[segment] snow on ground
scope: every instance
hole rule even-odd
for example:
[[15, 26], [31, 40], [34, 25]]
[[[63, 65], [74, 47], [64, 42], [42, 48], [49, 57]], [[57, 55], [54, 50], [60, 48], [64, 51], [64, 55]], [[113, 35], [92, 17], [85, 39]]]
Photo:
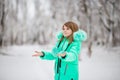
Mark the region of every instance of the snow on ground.
[[[8, 47], [1, 49], [0, 50], [0, 80], [53, 80], [54, 76], [54, 61], [42, 60], [38, 57], [32, 57], [32, 53], [33, 55], [35, 50], [39, 50], [39, 51], [44, 49], [50, 51], [52, 47], [52, 45], [44, 45], [40, 46], [36, 45], [25, 45], [23, 46], [16, 46]], [[87, 49], [86, 47], [82, 48], [81, 55], [81, 59], [82, 59], [79, 63], [80, 80], [120, 80], [120, 75], [119, 77], [120, 71], [120, 47], [114, 48], [110, 48], [106, 49], [105, 47], [95, 47], [95, 45], [92, 49], [93, 51], [92, 56], [90, 59], [87, 55]]]

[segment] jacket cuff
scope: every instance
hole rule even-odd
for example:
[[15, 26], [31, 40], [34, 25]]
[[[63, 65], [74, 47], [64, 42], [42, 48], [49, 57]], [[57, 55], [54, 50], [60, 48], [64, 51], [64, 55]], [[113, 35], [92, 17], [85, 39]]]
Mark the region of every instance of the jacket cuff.
[[66, 57], [66, 55], [61, 58], [63, 59], [67, 58]]
[[45, 55], [46, 54], [42, 51], [40, 51], [44, 54], [43, 55], [39, 57], [44, 57]]

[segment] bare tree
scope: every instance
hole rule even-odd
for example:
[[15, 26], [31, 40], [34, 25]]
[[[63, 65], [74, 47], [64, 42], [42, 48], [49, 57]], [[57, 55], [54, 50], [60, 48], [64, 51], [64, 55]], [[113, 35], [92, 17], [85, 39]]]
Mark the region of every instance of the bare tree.
[[0, 46], [4, 45], [3, 44], [3, 37], [5, 24], [4, 22], [5, 18], [5, 10], [4, 12], [5, 8], [4, 10], [5, 6], [5, 1], [4, 0], [0, 0]]
[[[120, 44], [120, 35], [119, 37], [120, 31], [119, 33], [120, 27], [119, 28], [120, 22], [120, 8], [119, 3], [120, 5], [120, 0], [43, 0], [29, 0], [29, 2], [26, 0], [0, 0], [0, 46], [14, 45], [14, 44], [18, 45], [27, 44], [35, 44], [33, 43], [43, 44], [51, 42], [55, 38], [52, 38], [56, 35], [54, 33], [61, 29], [62, 24], [67, 21], [69, 20], [74, 21], [79, 25], [79, 28], [84, 29], [88, 34], [88, 39], [86, 44], [88, 44], [88, 52], [90, 56], [92, 52], [92, 46], [93, 44], [102, 45], [109, 46], [107, 45], [115, 46], [119, 46]], [[49, 36], [51, 36], [51, 39], [49, 39]]]

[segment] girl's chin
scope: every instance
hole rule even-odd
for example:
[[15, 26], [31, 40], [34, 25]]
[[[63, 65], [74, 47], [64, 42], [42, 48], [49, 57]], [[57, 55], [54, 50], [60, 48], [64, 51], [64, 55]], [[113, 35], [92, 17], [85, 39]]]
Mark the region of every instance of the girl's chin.
[[64, 35], [64, 37], [69, 37], [66, 35]]

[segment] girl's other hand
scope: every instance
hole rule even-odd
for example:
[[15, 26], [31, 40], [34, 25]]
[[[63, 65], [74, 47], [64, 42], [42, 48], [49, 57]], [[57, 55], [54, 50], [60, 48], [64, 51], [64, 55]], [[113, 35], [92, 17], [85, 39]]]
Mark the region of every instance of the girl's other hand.
[[58, 58], [60, 55], [62, 57], [66, 56], [66, 53], [60, 53], [62, 54], [57, 54]]

